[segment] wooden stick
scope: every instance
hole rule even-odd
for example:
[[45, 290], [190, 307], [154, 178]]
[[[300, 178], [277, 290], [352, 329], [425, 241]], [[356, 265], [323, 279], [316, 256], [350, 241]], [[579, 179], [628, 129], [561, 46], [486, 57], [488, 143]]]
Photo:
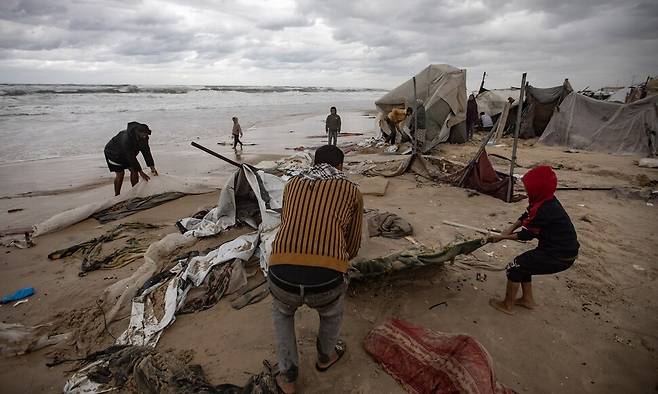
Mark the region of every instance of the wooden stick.
[[523, 73], [520, 94], [519, 98], [517, 116], [514, 135], [514, 140], [510, 167], [508, 188], [507, 193], [507, 202], [511, 202], [512, 198], [514, 181], [514, 168], [516, 160], [516, 156], [520, 126], [521, 118], [521, 111], [523, 107], [523, 103], [526, 85], [526, 79], [527, 73]]
[[191, 142], [191, 145], [205, 152], [222, 160], [239, 168], [243, 167], [242, 166], [241, 164], [234, 161], [211, 150], [195, 142]]
[[498, 234], [497, 232], [492, 231], [480, 228], [467, 225], [449, 221], [443, 221], [443, 224], [449, 225], [455, 227], [467, 229], [472, 230], [485, 235]]
[[581, 190], [586, 191], [606, 191], [611, 190], [614, 188], [612, 187], [585, 187], [587, 186], [581, 187], [576, 187], [557, 187], [556, 191], [557, 190], [566, 191], [577, 191]]

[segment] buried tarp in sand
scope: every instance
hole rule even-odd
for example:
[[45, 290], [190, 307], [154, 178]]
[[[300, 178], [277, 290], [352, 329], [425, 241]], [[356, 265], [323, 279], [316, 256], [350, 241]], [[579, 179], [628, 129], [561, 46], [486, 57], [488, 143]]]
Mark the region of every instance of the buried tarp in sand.
[[[185, 301], [191, 289], [202, 285], [211, 271], [228, 263], [240, 265], [258, 255], [262, 267], [266, 267], [272, 240], [279, 223], [279, 214], [273, 210], [280, 207], [283, 182], [280, 178], [261, 172], [257, 173], [252, 167], [244, 165], [228, 181], [220, 194], [219, 205], [202, 219], [183, 219], [180, 224], [187, 230], [184, 235], [172, 234], [153, 244], [145, 254], [143, 266], [131, 277], [118, 282], [108, 288], [104, 294], [105, 299], [112, 307], [106, 316], [111, 322], [127, 300], [134, 296], [128, 329], [115, 341], [119, 345], [155, 346], [164, 329], [174, 322], [176, 313], [195, 304], [203, 309], [204, 301], [189, 304]], [[179, 247], [192, 244], [197, 236], [207, 236], [219, 233], [241, 222], [257, 227], [259, 231], [238, 237], [206, 255], [180, 261], [172, 268], [166, 271], [163, 258]], [[67, 389], [72, 392], [88, 390], [97, 392], [100, 386], [87, 374], [86, 367], [72, 376], [67, 383]], [[230, 277], [227, 283], [208, 283], [211, 287], [216, 285], [216, 290], [224, 289], [214, 295], [220, 295], [236, 290], [246, 283], [241, 267], [234, 266], [230, 270], [239, 273]], [[255, 216], [251, 208], [254, 204], [260, 210]]]
[[[59, 230], [84, 220], [99, 212], [105, 212], [99, 217], [110, 220], [117, 219], [140, 210], [151, 208], [174, 198], [178, 198], [185, 194], [197, 194], [209, 192], [215, 189], [204, 179], [193, 179], [167, 175], [161, 175], [146, 182], [141, 182], [125, 193], [102, 201], [88, 204], [62, 212], [34, 226], [33, 236], [35, 237]], [[118, 204], [125, 204], [123, 210], [108, 210]], [[154, 200], [147, 198], [158, 195], [162, 195], [158, 199]], [[136, 199], [133, 204], [128, 202], [132, 199]], [[151, 203], [144, 202], [151, 201]]]

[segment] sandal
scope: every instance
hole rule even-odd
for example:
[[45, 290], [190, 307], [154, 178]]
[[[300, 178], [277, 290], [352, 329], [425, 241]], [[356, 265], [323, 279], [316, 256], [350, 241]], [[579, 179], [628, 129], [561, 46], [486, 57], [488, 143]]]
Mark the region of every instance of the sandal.
[[339, 340], [336, 345], [335, 347], [335, 351], [338, 356], [337, 359], [332, 362], [332, 363], [325, 367], [321, 367], [316, 360], [315, 366], [316, 370], [320, 372], [324, 372], [328, 370], [336, 363], [342, 358], [346, 351], [346, 343], [341, 340]]

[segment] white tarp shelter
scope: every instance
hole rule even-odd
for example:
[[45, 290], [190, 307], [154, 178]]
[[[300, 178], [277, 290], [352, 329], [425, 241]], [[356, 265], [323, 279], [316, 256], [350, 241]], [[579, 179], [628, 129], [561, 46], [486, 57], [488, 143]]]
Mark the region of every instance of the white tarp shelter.
[[596, 100], [577, 93], [572, 92], [563, 101], [552, 117], [543, 134], [538, 142], [548, 145], [558, 145], [572, 148], [619, 154], [633, 154], [644, 155], [650, 153], [647, 130], [655, 132], [658, 128], [658, 96], [652, 96], [627, 104], [623, 104]]

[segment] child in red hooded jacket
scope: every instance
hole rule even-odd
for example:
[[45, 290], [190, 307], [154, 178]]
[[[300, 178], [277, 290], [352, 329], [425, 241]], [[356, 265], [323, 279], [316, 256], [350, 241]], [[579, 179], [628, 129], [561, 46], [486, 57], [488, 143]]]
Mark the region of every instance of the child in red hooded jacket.
[[[536, 237], [539, 241], [537, 248], [523, 253], [515, 258], [506, 268], [508, 278], [505, 298], [502, 302], [491, 298], [490, 305], [496, 309], [508, 314], [513, 314], [512, 309], [515, 304], [531, 309], [536, 306], [532, 292], [531, 275], [552, 274], [563, 271], [571, 267], [578, 255], [579, 245], [574, 227], [568, 215], [554, 194], [557, 187], [557, 177], [550, 166], [540, 166], [530, 170], [523, 176], [522, 180], [529, 199], [529, 205], [526, 212], [511, 226], [501, 234], [490, 237], [489, 242], [498, 242], [505, 239], [528, 241]], [[516, 300], [518, 288], [522, 287], [522, 296]], [[522, 229], [515, 233], [518, 228]]]

